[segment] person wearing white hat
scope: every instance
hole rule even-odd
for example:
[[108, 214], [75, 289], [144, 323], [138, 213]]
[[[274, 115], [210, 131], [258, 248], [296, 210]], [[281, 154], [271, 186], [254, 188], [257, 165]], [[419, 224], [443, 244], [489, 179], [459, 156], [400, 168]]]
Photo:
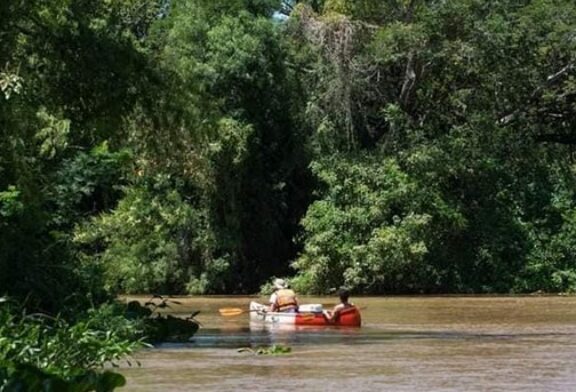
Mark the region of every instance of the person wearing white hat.
[[289, 284], [283, 279], [275, 279], [273, 283], [274, 291], [271, 296], [269, 301], [270, 305], [270, 312], [298, 312], [298, 300], [294, 291], [289, 288]]

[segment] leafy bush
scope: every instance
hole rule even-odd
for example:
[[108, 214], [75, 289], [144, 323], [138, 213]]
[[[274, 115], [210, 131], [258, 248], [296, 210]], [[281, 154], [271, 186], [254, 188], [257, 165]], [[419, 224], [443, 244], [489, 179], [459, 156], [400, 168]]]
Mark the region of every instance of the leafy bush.
[[[135, 186], [126, 190], [126, 194], [114, 211], [95, 218], [90, 222], [79, 227], [75, 234], [75, 242], [83, 248], [84, 265], [99, 265], [104, 272], [105, 287], [113, 292], [132, 293], [152, 292], [173, 293], [184, 293], [187, 284], [207, 270], [211, 270], [209, 261], [212, 241], [205, 210], [196, 208], [187, 201], [184, 193], [173, 188], [174, 184], [170, 177], [161, 175], [139, 186]], [[198, 288], [209, 292], [210, 288], [208, 283]]]
[[125, 379], [122, 375], [108, 371], [102, 373], [90, 370], [77, 371], [74, 376], [66, 377], [61, 377], [44, 371], [32, 365], [13, 364], [8, 362], [0, 363], [0, 391], [5, 392], [36, 391], [81, 392], [88, 392], [92, 391], [101, 392], [110, 392], [125, 385]]
[[0, 303], [0, 391], [5, 392], [20, 391], [107, 392], [124, 385], [125, 381], [124, 376], [107, 371], [98, 370], [108, 363], [114, 366], [135, 350], [143, 346], [142, 337], [144, 330], [141, 319], [128, 320], [124, 315], [124, 306], [111, 304], [89, 310], [77, 316], [74, 322], [40, 313], [27, 314], [20, 306], [4, 298]]
[[138, 321], [128, 321], [112, 304], [98, 309], [92, 309], [73, 323], [43, 314], [20, 314], [5, 303], [0, 309], [0, 360], [16, 364], [29, 365], [55, 375], [66, 377], [75, 375], [80, 369], [91, 369], [100, 367], [107, 363], [114, 364], [144, 345], [140, 338], [143, 331]]
[[428, 249], [431, 216], [424, 212], [419, 199], [414, 197], [418, 188], [417, 183], [403, 172], [394, 160], [385, 160], [376, 166], [371, 158], [359, 158], [340, 156], [318, 162], [312, 167], [325, 185], [326, 190], [320, 199], [312, 204], [303, 220], [305, 245], [304, 252], [293, 265], [301, 272], [294, 280], [294, 287], [300, 291], [326, 293], [330, 288], [344, 286], [360, 291], [371, 292], [397, 287], [400, 282], [405, 287], [425, 285], [427, 269], [423, 261]]
[[520, 292], [532, 292], [536, 291], [555, 292], [576, 292], [576, 275], [574, 254], [576, 253], [576, 215], [575, 211], [576, 205], [573, 184], [554, 178], [556, 191], [548, 212], [549, 216], [548, 220], [526, 224], [528, 230], [530, 234], [532, 246], [525, 266], [515, 281], [514, 290]]
[[126, 315], [128, 318], [140, 321], [143, 328], [145, 337], [148, 342], [188, 342], [192, 336], [196, 333], [199, 327], [199, 323], [193, 318], [200, 312], [196, 311], [186, 318], [175, 317], [169, 314], [160, 313], [160, 311], [165, 309], [170, 308], [170, 304], [180, 304], [180, 302], [157, 295], [155, 295], [148, 301], [142, 305], [139, 301], [131, 301], [127, 304]]

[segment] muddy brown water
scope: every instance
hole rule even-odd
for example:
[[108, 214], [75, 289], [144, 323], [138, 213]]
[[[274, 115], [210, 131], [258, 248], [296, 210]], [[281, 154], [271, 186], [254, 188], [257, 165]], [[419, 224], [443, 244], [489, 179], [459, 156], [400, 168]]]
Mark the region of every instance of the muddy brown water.
[[[362, 307], [363, 325], [360, 329], [321, 328], [300, 330], [250, 328], [248, 314], [222, 318], [217, 310], [224, 307], [247, 307], [251, 300], [265, 300], [252, 297], [197, 297], [177, 298], [182, 304], [173, 306], [171, 312], [184, 316], [195, 310], [202, 311], [196, 318], [202, 323], [202, 327], [189, 344], [164, 344], [135, 354], [140, 366], [122, 365], [120, 371], [128, 379], [125, 391], [319, 391], [576, 391], [576, 297], [550, 297], [357, 297], [354, 302]], [[245, 352], [238, 352], [238, 348], [267, 346], [278, 343], [291, 346], [292, 353], [279, 356], [255, 355]], [[303, 297], [300, 302], [331, 304], [336, 302], [333, 298]]]

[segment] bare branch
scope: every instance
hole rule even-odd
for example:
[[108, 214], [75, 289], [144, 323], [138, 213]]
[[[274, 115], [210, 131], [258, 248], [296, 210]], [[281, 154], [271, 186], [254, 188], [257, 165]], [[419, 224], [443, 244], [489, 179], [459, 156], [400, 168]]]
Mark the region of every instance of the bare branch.
[[408, 60], [406, 65], [404, 78], [400, 95], [399, 100], [402, 106], [406, 109], [409, 105], [411, 98], [413, 89], [415, 85], [416, 81], [416, 73], [414, 69], [415, 55], [413, 51], [411, 51], [408, 56]]
[[[553, 85], [561, 79], [568, 73], [576, 68], [576, 63], [572, 62], [561, 69], [557, 72], [547, 77], [545, 82], [536, 88], [530, 95], [527, 101], [527, 104], [533, 103], [539, 99], [545, 90]], [[525, 106], [517, 109], [501, 117], [497, 124], [506, 125], [508, 124], [517, 118], [517, 116], [526, 111], [526, 104]]]

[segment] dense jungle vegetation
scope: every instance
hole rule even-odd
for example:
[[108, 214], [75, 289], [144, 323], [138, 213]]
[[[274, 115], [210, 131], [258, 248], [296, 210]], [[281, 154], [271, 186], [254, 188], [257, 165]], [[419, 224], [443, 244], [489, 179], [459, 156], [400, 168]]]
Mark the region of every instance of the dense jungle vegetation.
[[0, 292], [49, 310], [60, 309], [69, 301], [100, 302], [111, 293], [253, 293], [272, 276], [291, 276], [299, 291], [321, 293], [342, 284], [359, 293], [455, 293], [569, 291], [576, 289], [576, 224], [573, 150], [576, 103], [576, 6], [568, 0], [447, 1], [431, 0], [353, 0], [299, 1], [255, 0], [60, 0], [51, 2], [11, 0], [0, 5], [0, 133]]
[[[302, 293], [327, 293], [332, 287], [347, 286], [356, 293], [510, 293], [576, 291], [576, 195], [573, 147], [576, 143], [576, 4], [567, 0], [58, 0], [11, 0], [0, 2], [0, 290], [4, 337], [23, 331], [26, 336], [44, 336], [26, 314], [36, 311], [60, 316], [50, 328], [56, 341], [42, 347], [65, 347], [75, 327], [92, 337], [91, 325], [116, 325], [111, 336], [118, 351], [97, 351], [70, 367], [90, 368], [128, 352], [139, 327], [119, 321], [117, 312], [98, 307], [120, 293], [158, 293], [169, 294], [254, 293], [273, 276], [291, 277], [293, 285]], [[47, 370], [54, 364], [43, 356], [29, 357], [0, 339], [1, 355]], [[64, 363], [53, 375], [79, 377]]]

